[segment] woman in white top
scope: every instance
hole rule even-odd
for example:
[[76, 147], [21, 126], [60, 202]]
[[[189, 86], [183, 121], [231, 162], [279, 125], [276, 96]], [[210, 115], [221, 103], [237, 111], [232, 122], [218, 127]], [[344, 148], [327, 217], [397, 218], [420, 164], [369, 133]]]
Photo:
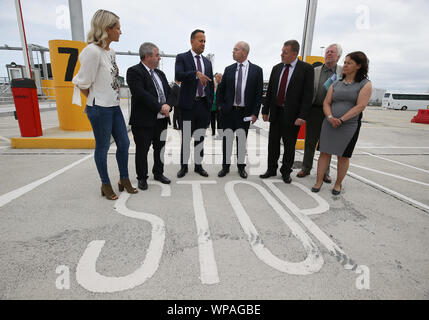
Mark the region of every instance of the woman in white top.
[[106, 196], [107, 199], [114, 200], [118, 198], [112, 188], [107, 169], [107, 156], [112, 135], [117, 146], [116, 157], [120, 174], [118, 185], [120, 191], [126, 190], [130, 193], [138, 192], [131, 184], [128, 173], [128, 160], [129, 140], [124, 119], [120, 107], [118, 75], [119, 71], [115, 59], [115, 53], [109, 46], [112, 41], [118, 42], [121, 33], [119, 17], [110, 11], [104, 10], [98, 10], [94, 15], [91, 21], [91, 29], [88, 34], [87, 41], [88, 45], [80, 54], [79, 59], [81, 66], [77, 75], [73, 78], [73, 82], [87, 98], [86, 112], [93, 129], [96, 145], [94, 159], [102, 182], [101, 191], [102, 196]]

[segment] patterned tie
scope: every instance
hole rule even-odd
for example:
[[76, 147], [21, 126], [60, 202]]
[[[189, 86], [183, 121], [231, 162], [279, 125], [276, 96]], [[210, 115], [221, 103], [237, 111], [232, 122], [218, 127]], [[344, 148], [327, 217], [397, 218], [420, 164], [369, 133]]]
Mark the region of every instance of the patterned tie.
[[237, 78], [237, 84], [236, 88], [235, 97], [236, 105], [239, 106], [241, 102], [241, 98], [242, 78], [242, 70], [243, 64], [240, 64]]
[[286, 64], [285, 66], [286, 68], [283, 73], [281, 80], [279, 89], [277, 97], [277, 103], [279, 106], [283, 106], [286, 92], [286, 88], [289, 70], [290, 64]]
[[[202, 97], [204, 93], [203, 90], [203, 86], [200, 80], [198, 78], [197, 92], [198, 90], [198, 96]], [[200, 56], [198, 55], [194, 56], [197, 58], [197, 68], [199, 72], [202, 72], [202, 68], [200, 60]]]
[[164, 104], [166, 101], [165, 96], [159, 85], [159, 84], [154, 75], [154, 70], [150, 70], [150, 72], [151, 76], [156, 88], [156, 90], [158, 94], [158, 99], [161, 104]]

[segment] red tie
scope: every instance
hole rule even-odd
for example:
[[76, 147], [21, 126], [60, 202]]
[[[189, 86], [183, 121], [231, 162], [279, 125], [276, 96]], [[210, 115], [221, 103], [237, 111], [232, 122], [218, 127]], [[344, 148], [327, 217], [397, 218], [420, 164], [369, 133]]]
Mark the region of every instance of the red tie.
[[279, 106], [283, 106], [286, 92], [286, 88], [289, 70], [290, 64], [286, 64], [285, 67], [286, 67], [284, 71], [281, 79], [280, 86], [278, 92], [277, 99], [277, 103]]

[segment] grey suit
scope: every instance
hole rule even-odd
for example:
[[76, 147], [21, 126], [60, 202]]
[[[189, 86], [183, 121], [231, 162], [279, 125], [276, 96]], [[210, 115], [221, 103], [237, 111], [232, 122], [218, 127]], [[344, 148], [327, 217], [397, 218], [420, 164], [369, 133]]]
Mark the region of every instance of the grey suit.
[[[323, 85], [323, 84], [333, 73], [329, 72], [325, 65], [321, 65], [314, 69], [314, 74], [315, 78], [314, 85], [314, 89], [312, 105], [306, 124], [305, 148], [302, 169], [305, 173], [310, 173], [312, 168], [314, 155], [316, 146], [320, 138], [321, 127], [325, 116], [323, 112], [323, 101], [326, 96], [327, 92]], [[342, 78], [342, 67], [337, 64], [336, 69], [337, 79]], [[329, 174], [329, 166], [325, 173], [325, 174]]]

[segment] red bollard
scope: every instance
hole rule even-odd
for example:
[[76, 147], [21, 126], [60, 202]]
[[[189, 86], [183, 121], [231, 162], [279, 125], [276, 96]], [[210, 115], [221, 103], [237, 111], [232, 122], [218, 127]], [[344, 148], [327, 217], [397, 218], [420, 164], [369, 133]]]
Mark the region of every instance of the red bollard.
[[11, 82], [11, 87], [15, 104], [16, 112], [22, 137], [35, 137], [42, 136], [42, 131], [36, 85], [34, 80], [30, 79], [22, 78], [20, 79], [13, 79]]

